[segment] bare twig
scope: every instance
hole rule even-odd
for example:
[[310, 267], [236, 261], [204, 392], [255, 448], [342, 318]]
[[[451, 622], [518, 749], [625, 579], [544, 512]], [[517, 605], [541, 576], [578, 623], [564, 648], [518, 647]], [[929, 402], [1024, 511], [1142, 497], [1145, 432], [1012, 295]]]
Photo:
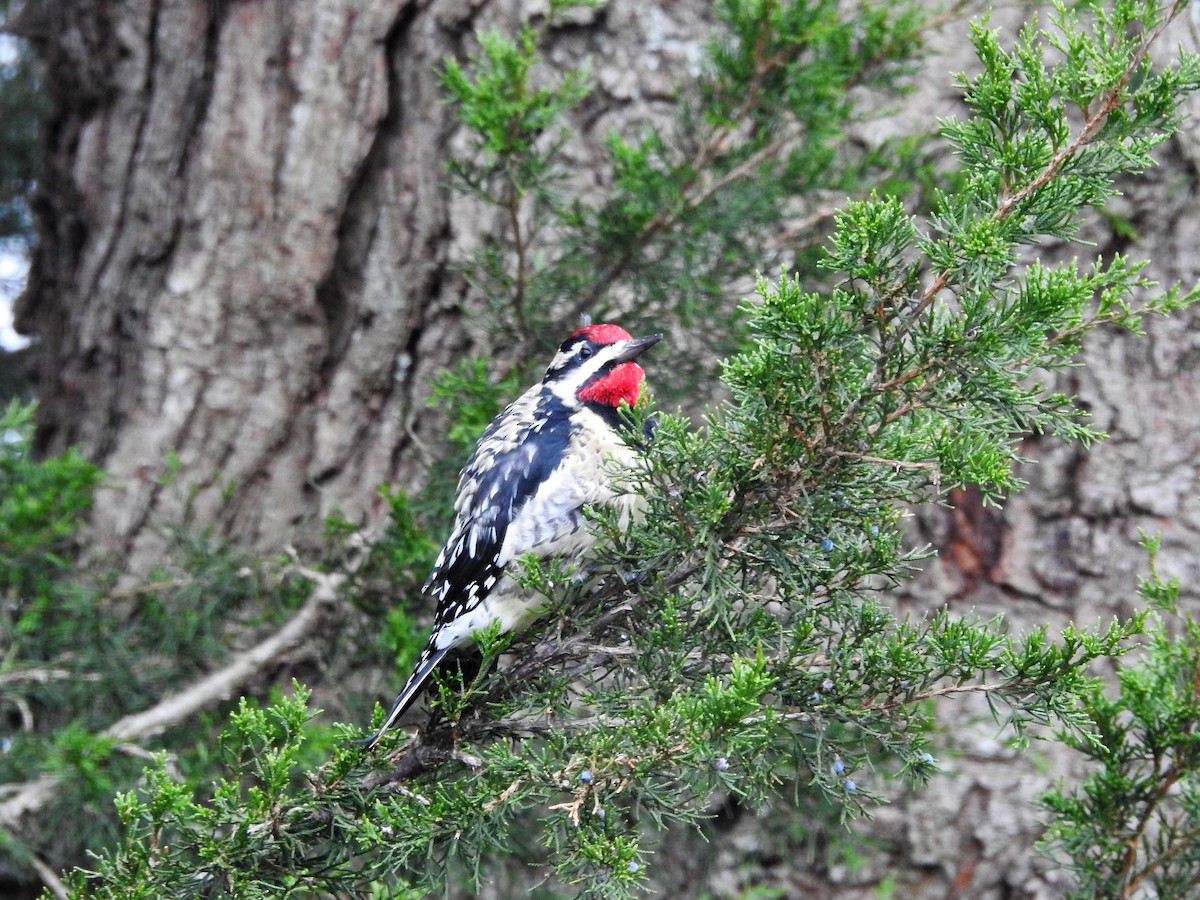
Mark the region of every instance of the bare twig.
[[328, 582], [323, 586], [319, 580], [312, 596], [294, 617], [282, 628], [263, 642], [236, 657], [227, 666], [147, 710], [124, 717], [105, 730], [101, 735], [124, 741], [135, 741], [154, 736], [184, 721], [216, 702], [230, 698], [236, 689], [294, 647], [316, 630], [326, 611], [336, 598], [336, 584], [340, 584], [343, 576], [306, 571], [301, 574]]
[[[214, 704], [232, 697], [235, 691], [315, 632], [338, 597], [338, 591], [345, 578], [343, 574], [326, 574], [299, 567], [297, 571], [316, 585], [310, 598], [291, 620], [264, 641], [237, 656], [222, 668], [178, 693], [168, 697], [149, 709], [123, 717], [99, 733], [98, 737], [122, 742], [121, 750], [129, 754], [133, 751], [125, 744], [147, 739], [187, 720]], [[7, 799], [0, 803], [0, 828], [15, 829], [24, 818], [48, 804], [58, 792], [60, 784], [56, 777], [46, 774], [31, 782], [3, 787], [0, 791]]]
[[[69, 900], [69, 891], [57, 872], [35, 853], [27, 851], [22, 858], [34, 871], [41, 882], [57, 900]], [[7, 845], [19, 844], [19, 840], [5, 829], [0, 828], [0, 840]]]
[[[1120, 899], [1132, 897], [1142, 881], [1164, 863], [1186, 847], [1191, 847], [1194, 829], [1187, 840], [1173, 842], [1171, 847], [1143, 865], [1138, 873], [1134, 871], [1138, 860], [1138, 850], [1146, 831], [1164, 799], [1169, 795], [1187, 769], [1180, 760], [1176, 759], [1158, 776], [1156, 788], [1147, 799], [1144, 809], [1127, 840], [1122, 869]], [[1191, 693], [1193, 702], [1200, 697], [1200, 665], [1196, 666], [1193, 676]]]
[[936, 463], [932, 462], [909, 461], [892, 458], [880, 457], [856, 452], [840, 450], [834, 450], [831, 455], [841, 458], [853, 459], [865, 462], [889, 466], [898, 469], [913, 469], [933, 471], [937, 469]]
[[33, 853], [28, 861], [45, 887], [59, 900], [69, 900], [70, 894], [67, 887], [55, 870], [38, 856]]
[[68, 669], [58, 668], [21, 668], [0, 673], [0, 687], [26, 682], [40, 684], [71, 679], [76, 680], [97, 681], [100, 676], [93, 673], [76, 673]]

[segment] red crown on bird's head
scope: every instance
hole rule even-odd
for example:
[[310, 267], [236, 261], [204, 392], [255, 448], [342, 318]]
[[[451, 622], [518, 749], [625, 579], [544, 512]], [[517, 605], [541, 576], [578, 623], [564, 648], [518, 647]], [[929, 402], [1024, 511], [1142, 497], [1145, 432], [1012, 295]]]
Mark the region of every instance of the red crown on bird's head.
[[632, 339], [632, 335], [620, 326], [611, 323], [607, 324], [590, 324], [582, 326], [572, 333], [569, 339], [581, 337], [604, 344], [614, 343], [619, 341]]

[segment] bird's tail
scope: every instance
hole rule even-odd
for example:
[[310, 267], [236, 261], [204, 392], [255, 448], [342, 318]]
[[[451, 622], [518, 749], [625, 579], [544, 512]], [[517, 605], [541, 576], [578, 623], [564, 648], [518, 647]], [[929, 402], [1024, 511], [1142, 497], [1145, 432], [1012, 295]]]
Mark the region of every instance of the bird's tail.
[[428, 646], [421, 656], [415, 669], [409, 677], [380, 728], [369, 737], [352, 742], [370, 749], [376, 745], [386, 731], [403, 715], [416, 699], [429, 676], [447, 653], [450, 647], [433, 648]]

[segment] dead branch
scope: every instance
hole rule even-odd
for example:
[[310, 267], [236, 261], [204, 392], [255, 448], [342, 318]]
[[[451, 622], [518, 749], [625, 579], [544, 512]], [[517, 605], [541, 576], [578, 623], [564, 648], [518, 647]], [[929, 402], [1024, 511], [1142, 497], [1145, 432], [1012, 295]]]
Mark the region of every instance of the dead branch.
[[[297, 567], [296, 571], [313, 582], [314, 588], [311, 596], [291, 620], [265, 640], [235, 657], [224, 667], [146, 710], [123, 717], [99, 733], [98, 737], [111, 739], [128, 744], [150, 738], [190, 719], [206, 708], [232, 697], [240, 687], [279, 659], [316, 631], [327, 611], [336, 601], [345, 576], [340, 574], [328, 574]], [[44, 775], [35, 780], [21, 784], [0, 787], [0, 829], [16, 830], [25, 816], [35, 813], [53, 799], [60, 787], [58, 779], [51, 775]]]

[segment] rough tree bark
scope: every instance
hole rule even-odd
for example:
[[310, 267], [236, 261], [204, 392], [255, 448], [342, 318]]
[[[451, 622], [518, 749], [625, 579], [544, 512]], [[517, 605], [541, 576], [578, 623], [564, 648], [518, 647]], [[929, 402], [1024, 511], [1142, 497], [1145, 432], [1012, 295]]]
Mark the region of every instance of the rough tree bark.
[[[430, 375], [478, 347], [469, 292], [452, 264], [482, 228], [477, 207], [449, 196], [442, 171], [455, 131], [435, 74], [443, 56], [465, 54], [476, 26], [491, 24], [508, 32], [535, 8], [518, 0], [63, 0], [27, 9], [25, 24], [48, 63], [55, 111], [48, 125], [46, 165], [36, 201], [39, 242], [19, 322], [40, 337], [40, 447], [47, 452], [76, 444], [110, 473], [94, 519], [98, 545], [145, 569], [162, 549], [157, 525], [208, 526], [250, 548], [275, 550], [328, 512], [377, 519], [375, 487], [387, 481], [413, 487], [440, 432], [440, 414], [424, 405]], [[998, 513], [980, 510], [965, 496], [959, 512], [923, 514], [920, 528], [947, 552], [897, 602], [918, 612], [941, 602], [1010, 615], [1016, 624], [1091, 620], [1126, 607], [1142, 560], [1136, 529], [1164, 530], [1163, 570], [1198, 583], [1199, 345], [1194, 316], [1156, 323], [1147, 339], [1109, 332], [1095, 337], [1071, 386], [1114, 439], [1085, 454], [1050, 442], [1029, 443], [1031, 489]], [[698, 853], [695, 837], [666, 839], [659, 855], [662, 896], [736, 897], [753, 884], [782, 887], [788, 896], [863, 898], [891, 874], [905, 897], [1051, 897], [1061, 895], [1061, 877], [1031, 855], [1038, 828], [1030, 800], [1065, 764], [1052, 754], [1041, 768], [1001, 743], [985, 714], [964, 704], [947, 716], [948, 736], [959, 751], [930, 789], [882, 811], [870, 832], [879, 852], [856, 871], [822, 871], [797, 850], [805, 838], [782, 811], [764, 822], [730, 808], [714, 825], [711, 849]], [[592, 58], [600, 88], [570, 145], [585, 169], [600, 138], [613, 125], [658, 115], [688, 75], [710, 11], [700, 0], [656, 5], [612, 0], [551, 37], [550, 60]], [[1135, 247], [1113, 245], [1099, 216], [1088, 235], [1105, 247], [1153, 256], [1161, 280], [1200, 278], [1200, 206], [1194, 196], [1200, 144], [1188, 133], [1170, 145], [1162, 169], [1130, 185], [1121, 207], [1141, 236]], [[953, 24], [906, 109], [857, 137], [870, 142], [908, 122], [956, 111], [948, 72], [971, 67], [961, 25]], [[515, 896], [523, 876], [497, 876], [490, 897]], [[1197, 45], [1185, 26], [1163, 44]]]
[[44, 178], [36, 200], [39, 241], [19, 315], [20, 327], [41, 337], [39, 446], [48, 452], [76, 444], [110, 473], [108, 485], [96, 500], [95, 527], [101, 548], [125, 553], [136, 569], [152, 563], [159, 547], [155, 525], [213, 527], [248, 547], [277, 548], [307, 521], [339, 508], [350, 517], [370, 512], [375, 485], [412, 482], [421, 467], [413, 442], [423, 426], [422, 379], [469, 347], [460, 330], [459, 287], [445, 269], [450, 231], [442, 166], [451, 126], [435, 73], [442, 57], [460, 52], [473, 9], [465, 3], [347, 2], [140, 0], [115, 4], [78, 0], [45, 6], [38, 24], [54, 101]]

